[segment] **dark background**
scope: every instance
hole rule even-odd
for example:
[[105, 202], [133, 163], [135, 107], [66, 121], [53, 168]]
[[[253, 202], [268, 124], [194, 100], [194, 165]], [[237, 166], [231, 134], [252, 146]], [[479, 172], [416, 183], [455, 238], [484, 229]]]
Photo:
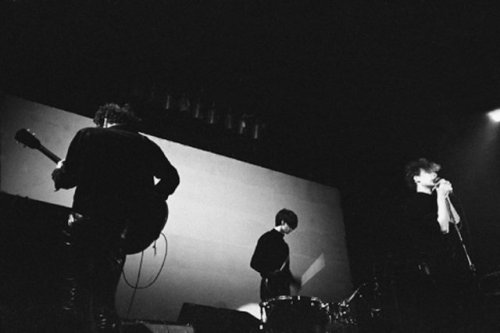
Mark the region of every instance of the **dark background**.
[[[91, 117], [99, 105], [108, 102], [132, 102], [144, 120], [142, 131], [172, 140], [336, 187], [341, 191], [354, 286], [377, 275], [390, 275], [405, 245], [398, 233], [400, 203], [408, 192], [403, 181], [403, 169], [407, 161], [424, 156], [443, 164], [442, 175], [452, 181], [465, 216], [470, 245], [480, 275], [497, 270], [500, 260], [497, 196], [500, 190], [497, 129], [487, 122], [485, 113], [499, 106], [500, 71], [499, 14], [494, 3], [471, 1], [343, 1], [202, 1], [153, 1], [95, 0], [81, 1], [3, 0], [0, 6], [0, 69], [1, 89], [10, 94]], [[258, 138], [223, 127], [223, 119], [228, 114], [263, 126]], [[176, 104], [184, 96], [192, 102], [190, 108], [184, 111]], [[206, 115], [212, 110], [220, 119], [208, 125]], [[166, 108], [167, 95], [175, 103]], [[197, 102], [202, 113], [196, 115]]]

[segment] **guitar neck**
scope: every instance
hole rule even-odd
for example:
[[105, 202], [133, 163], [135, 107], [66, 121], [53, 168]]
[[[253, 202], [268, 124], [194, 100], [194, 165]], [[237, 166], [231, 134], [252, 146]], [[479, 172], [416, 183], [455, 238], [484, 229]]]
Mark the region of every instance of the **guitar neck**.
[[53, 153], [48, 149], [42, 145], [38, 146], [40, 147], [37, 147], [38, 150], [50, 159], [55, 163], [57, 164], [62, 159], [58, 157], [58, 156]]

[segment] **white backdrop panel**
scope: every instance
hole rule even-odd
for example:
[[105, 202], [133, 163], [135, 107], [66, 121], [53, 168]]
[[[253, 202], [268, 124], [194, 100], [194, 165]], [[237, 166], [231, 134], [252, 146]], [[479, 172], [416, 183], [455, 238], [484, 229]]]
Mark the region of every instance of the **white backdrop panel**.
[[[133, 290], [122, 280], [118, 290], [117, 306], [121, 315], [133, 318], [175, 321], [184, 302], [236, 309], [246, 304], [259, 302], [259, 275], [248, 266], [258, 237], [274, 226], [274, 216], [278, 210], [285, 207], [294, 210], [299, 218], [299, 229], [285, 238], [290, 245], [292, 271], [300, 277], [318, 258], [324, 259], [324, 267], [305, 284], [300, 294], [317, 297], [326, 302], [336, 301], [350, 294], [352, 288], [345, 239], [345, 234], [339, 193], [336, 189], [250, 164], [155, 137], [149, 137], [159, 145], [179, 172], [181, 179], [180, 187], [169, 200], [170, 217], [164, 231], [167, 241], [160, 237], [154, 252], [150, 247], [144, 254], [139, 287], [150, 283], [159, 271], [158, 279], [149, 288], [137, 290], [133, 303]], [[73, 191], [62, 190], [55, 193], [50, 175], [55, 164], [39, 153], [23, 147], [14, 141], [14, 134], [20, 128], [28, 128], [34, 131], [45, 146], [61, 157], [65, 156], [70, 140], [81, 127], [92, 126], [91, 119], [14, 97], [4, 96], [1, 106], [1, 178], [0, 189], [5, 192], [67, 207], [71, 205]], [[130, 283], [135, 284], [141, 255], [128, 256], [124, 272]], [[165, 266], [160, 270], [165, 255]]]

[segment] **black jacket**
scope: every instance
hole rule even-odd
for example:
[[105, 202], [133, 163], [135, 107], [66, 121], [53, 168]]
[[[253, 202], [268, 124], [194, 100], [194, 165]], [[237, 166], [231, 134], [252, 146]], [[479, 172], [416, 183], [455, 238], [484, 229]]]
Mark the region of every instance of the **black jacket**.
[[[77, 133], [70, 144], [63, 168], [54, 170], [53, 177], [56, 188], [71, 188], [76, 186], [73, 203], [73, 210], [89, 217], [102, 217], [116, 219], [133, 216], [147, 207], [145, 200], [152, 191], [165, 199], [174, 192], [179, 183], [179, 176], [177, 170], [173, 167], [160, 148], [150, 140], [133, 129], [121, 125], [109, 128], [84, 128]], [[160, 178], [159, 182], [155, 186], [153, 177]]]

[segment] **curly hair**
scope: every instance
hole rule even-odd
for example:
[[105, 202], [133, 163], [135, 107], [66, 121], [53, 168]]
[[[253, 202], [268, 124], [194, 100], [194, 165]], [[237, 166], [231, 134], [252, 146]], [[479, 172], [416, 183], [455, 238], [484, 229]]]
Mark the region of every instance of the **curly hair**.
[[125, 104], [125, 105], [121, 107], [117, 104], [113, 103], [106, 103], [98, 108], [94, 116], [93, 122], [99, 127], [104, 127], [105, 122], [119, 124], [124, 124], [133, 125], [138, 123], [142, 120], [137, 117], [131, 108], [129, 104]]
[[290, 228], [295, 229], [298, 225], [298, 218], [296, 214], [292, 211], [284, 208], [279, 211], [276, 215], [275, 220], [275, 226], [281, 225], [281, 221], [283, 221], [288, 224]]
[[421, 170], [428, 172], [438, 172], [442, 167], [438, 164], [425, 158], [420, 158], [410, 162], [405, 166], [405, 179], [407, 184], [411, 189], [415, 189], [416, 185], [414, 179], [415, 176], [420, 175]]

